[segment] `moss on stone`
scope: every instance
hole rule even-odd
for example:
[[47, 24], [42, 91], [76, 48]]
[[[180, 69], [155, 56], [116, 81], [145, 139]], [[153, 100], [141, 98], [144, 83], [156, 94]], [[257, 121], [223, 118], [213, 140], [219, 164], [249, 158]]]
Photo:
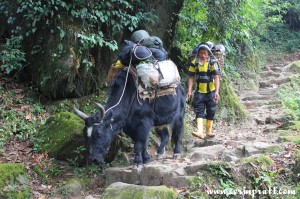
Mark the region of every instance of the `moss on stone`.
[[54, 157], [60, 160], [75, 159], [80, 155], [73, 150], [77, 149], [77, 148], [84, 145], [84, 141], [83, 130], [84, 125], [83, 121], [77, 116], [69, 112], [62, 112], [57, 114], [56, 114], [49, 117], [46, 122], [39, 130], [39, 132], [42, 136], [44, 142], [42, 144], [43, 150], [48, 152], [49, 155]]
[[32, 189], [28, 187], [25, 188], [21, 191], [13, 192], [9, 192], [6, 194], [5, 195], [6, 198], [21, 199], [25, 199], [32, 198]]
[[33, 168], [34, 172], [37, 174], [38, 178], [42, 180], [43, 182], [47, 182], [48, 181], [47, 174], [37, 165], [36, 164]]
[[300, 121], [294, 121], [295, 127], [298, 133], [299, 131], [300, 133]]
[[300, 150], [296, 150], [293, 157], [295, 161], [294, 170], [296, 175], [299, 174], [300, 174]]
[[220, 87], [220, 100], [218, 104], [218, 112], [223, 109], [226, 108], [227, 112], [226, 116], [221, 116], [225, 119], [230, 121], [231, 120], [243, 120], [247, 118], [248, 116], [246, 109], [243, 107], [238, 98], [231, 84], [230, 80], [226, 74], [222, 75], [222, 79]]
[[85, 184], [83, 179], [74, 178], [70, 178], [65, 181], [63, 186], [61, 187], [61, 191], [66, 193], [65, 194], [71, 195], [71, 199], [73, 195], [74, 197], [80, 195], [80, 191], [81, 192], [83, 188], [86, 184]]
[[264, 149], [264, 152], [267, 153], [278, 153], [282, 151], [282, 148], [280, 146], [276, 145], [275, 146], [271, 146]]
[[120, 190], [112, 189], [109, 188], [105, 190], [103, 197], [103, 199], [134, 199], [143, 198], [143, 193], [145, 191], [137, 188], [129, 188]]
[[177, 194], [171, 189], [165, 186], [159, 186], [158, 188], [156, 187], [151, 187], [151, 188], [147, 190], [143, 196], [145, 198], [157, 198], [157, 196], [158, 196], [163, 199], [172, 199], [176, 198], [176, 196]]
[[300, 73], [300, 60], [293, 62], [290, 67], [289, 70], [293, 72]]
[[25, 167], [23, 164], [11, 163], [6, 163], [4, 164], [0, 164], [0, 198], [13, 198], [20, 199], [31, 198], [32, 189], [25, 184], [25, 180], [26, 181], [28, 177], [26, 173]]
[[277, 130], [277, 134], [280, 136], [293, 136], [293, 131], [290, 129], [286, 129], [288, 130]]
[[263, 155], [261, 155], [257, 157], [253, 157], [241, 158], [239, 161], [239, 162], [244, 163], [262, 163], [270, 166], [274, 164], [274, 162], [269, 156]]
[[273, 159], [268, 156], [264, 155], [262, 155], [258, 157], [257, 160], [258, 162], [263, 163], [264, 163], [271, 166], [271, 165], [275, 164], [274, 163]]
[[286, 142], [292, 142], [297, 144], [300, 143], [300, 135], [296, 135], [292, 136], [281, 136], [281, 139]]
[[[107, 188], [105, 190], [102, 196], [103, 199], [175, 199], [177, 196], [176, 192], [172, 189], [169, 188], [165, 186], [141, 186], [122, 183], [115, 183], [113, 184]], [[114, 185], [117, 184], [117, 186]]]

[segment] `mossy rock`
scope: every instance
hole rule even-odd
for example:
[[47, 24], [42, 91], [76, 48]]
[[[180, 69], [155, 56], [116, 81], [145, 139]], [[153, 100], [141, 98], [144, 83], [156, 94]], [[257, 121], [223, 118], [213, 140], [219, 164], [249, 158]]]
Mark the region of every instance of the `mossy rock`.
[[239, 162], [244, 163], [252, 163], [258, 165], [262, 165], [264, 167], [270, 167], [275, 164], [274, 163], [273, 159], [266, 155], [260, 155], [258, 156], [248, 157], [240, 159]]
[[299, 175], [300, 173], [300, 150], [296, 150], [294, 156], [293, 157], [295, 161], [294, 170], [296, 175]]
[[264, 155], [260, 155], [256, 157], [249, 157], [240, 159], [240, 162], [243, 163], [253, 163], [258, 162], [267, 164], [270, 165], [271, 165], [275, 162], [268, 156]]
[[276, 145], [268, 147], [263, 150], [265, 153], [278, 153], [282, 151], [282, 149], [279, 145]]
[[220, 84], [220, 100], [218, 104], [218, 109], [217, 109], [220, 114], [221, 117], [229, 121], [242, 121], [248, 118], [248, 114], [245, 108], [240, 102], [235, 92], [228, 76], [227, 76], [225, 72], [222, 77], [222, 80]]
[[70, 197], [68, 198], [80, 198], [83, 188], [87, 185], [86, 181], [84, 181], [84, 179], [73, 178], [69, 178], [62, 184], [64, 184], [61, 188], [60, 192], [68, 196]]
[[12, 163], [3, 163], [5, 164], [0, 164], [0, 198], [8, 198], [23, 199], [32, 198], [32, 189], [26, 185], [29, 177], [28, 176], [25, 167], [26, 166], [22, 164]]
[[300, 73], [300, 60], [293, 62], [289, 68], [289, 71], [296, 72], [296, 73]]
[[43, 142], [42, 145], [43, 150], [48, 152], [49, 155], [59, 160], [75, 160], [80, 164], [86, 161], [85, 156], [86, 158], [86, 150], [83, 150], [79, 153], [77, 149], [80, 147], [84, 146], [84, 142], [85, 143], [83, 134], [84, 122], [79, 117], [72, 113], [68, 112], [63, 112], [56, 114], [49, 117], [46, 122], [39, 130], [39, 134], [41, 134]]
[[300, 121], [294, 121], [295, 127], [298, 133], [299, 131], [300, 133]]
[[293, 135], [295, 136], [292, 135], [290, 136], [281, 136], [280, 138], [285, 142], [294, 142], [295, 144], [299, 144], [300, 142], [300, 135]]
[[287, 129], [285, 130], [277, 130], [277, 134], [280, 136], [294, 136], [294, 133], [292, 129]]
[[118, 182], [111, 184], [110, 186], [106, 188], [101, 198], [106, 199], [175, 199], [177, 196], [176, 192], [172, 189], [169, 188], [165, 186], [141, 186], [129, 184]]

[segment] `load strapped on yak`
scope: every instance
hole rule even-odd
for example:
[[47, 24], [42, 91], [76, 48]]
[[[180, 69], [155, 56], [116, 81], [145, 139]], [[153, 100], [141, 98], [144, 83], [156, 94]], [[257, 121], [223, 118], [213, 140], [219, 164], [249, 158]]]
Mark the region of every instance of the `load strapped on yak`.
[[200, 45], [205, 45], [209, 47], [209, 61], [210, 65], [212, 65], [216, 63], [219, 69], [220, 75], [220, 79], [221, 77], [222, 71], [225, 64], [225, 48], [223, 44], [218, 44], [214, 45], [212, 42], [208, 41], [206, 42], [202, 42], [198, 43], [194, 49], [190, 51], [188, 55], [189, 57], [189, 58], [193, 59], [195, 58], [198, 51]]
[[110, 84], [113, 78], [121, 70], [128, 70], [135, 77], [136, 84], [140, 98], [145, 99], [153, 99], [153, 98], [165, 95], [176, 95], [176, 88], [180, 80], [180, 76], [176, 65], [171, 60], [167, 59], [167, 53], [163, 47], [163, 43], [159, 37], [154, 36], [150, 36], [147, 31], [143, 30], [139, 30], [132, 33], [131, 41], [125, 39], [123, 48], [119, 54], [117, 60], [111, 67], [108, 74], [108, 81]]

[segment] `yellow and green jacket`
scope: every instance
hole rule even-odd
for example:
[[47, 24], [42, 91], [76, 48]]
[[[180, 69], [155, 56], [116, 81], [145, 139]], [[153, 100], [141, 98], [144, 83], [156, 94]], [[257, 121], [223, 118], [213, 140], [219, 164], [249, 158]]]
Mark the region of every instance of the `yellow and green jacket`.
[[190, 76], [196, 77], [196, 82], [197, 88], [196, 88], [198, 92], [203, 93], [208, 93], [215, 90], [214, 80], [214, 76], [219, 74], [218, 67], [215, 65], [210, 65], [208, 61], [206, 61], [204, 65], [201, 65], [195, 61], [197, 60], [195, 58], [191, 63], [188, 70]]

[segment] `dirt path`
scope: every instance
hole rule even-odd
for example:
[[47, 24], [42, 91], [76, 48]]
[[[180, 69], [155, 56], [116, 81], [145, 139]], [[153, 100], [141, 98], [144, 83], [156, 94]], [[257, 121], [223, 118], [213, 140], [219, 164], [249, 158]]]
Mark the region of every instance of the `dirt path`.
[[[190, 179], [199, 175], [199, 171], [208, 170], [211, 162], [225, 162], [238, 165], [241, 158], [258, 156], [262, 154], [266, 154], [272, 158], [276, 163], [282, 167], [288, 166], [293, 164], [292, 156], [290, 148], [292, 146], [287, 142], [282, 142], [282, 137], [276, 133], [277, 128], [286, 122], [286, 116], [284, 115], [279, 103], [276, 99], [275, 93], [280, 87], [288, 82], [289, 78], [293, 73], [289, 71], [289, 63], [296, 60], [300, 60], [300, 53], [286, 57], [285, 62], [270, 64], [266, 65], [260, 73], [260, 78], [256, 90], [244, 90], [238, 93], [238, 97], [249, 113], [249, 120], [238, 125], [228, 124], [224, 125], [222, 122], [218, 122], [214, 129], [216, 137], [202, 141], [194, 139], [189, 132], [185, 132], [185, 137], [183, 145], [184, 151], [182, 156], [174, 160], [171, 154], [172, 150], [168, 149], [167, 154], [159, 159], [155, 156], [155, 147], [149, 148], [153, 161], [145, 165], [139, 169], [133, 169], [131, 159], [127, 157], [132, 155], [130, 154], [124, 155], [123, 159], [127, 162], [129, 166], [121, 167], [114, 166], [105, 170], [103, 175], [96, 175], [90, 181], [91, 186], [84, 188], [76, 187], [74, 192], [84, 190], [87, 199], [91, 199], [100, 198], [105, 184], [108, 185], [115, 182], [122, 182], [132, 184], [157, 186], [162, 185], [176, 188], [187, 187]], [[12, 154], [14, 158], [13, 162], [22, 162], [29, 167], [36, 164], [36, 160], [47, 159], [43, 154], [34, 154], [30, 153], [30, 142], [25, 142], [19, 143], [13, 139], [7, 146], [6, 154], [0, 152], [0, 162], [12, 162], [9, 155]], [[42, 198], [45, 196], [41, 193], [46, 193], [50, 190], [59, 192], [61, 190], [53, 190], [44, 186], [41, 182], [34, 180], [32, 184], [36, 198]], [[68, 170], [72, 173], [72, 167]], [[65, 175], [70, 175], [67, 171]]]
[[[186, 187], [190, 178], [197, 175], [198, 170], [207, 168], [208, 162], [236, 162], [241, 158], [263, 154], [267, 153], [272, 155], [272, 150], [282, 150], [284, 154], [286, 146], [280, 143], [280, 137], [275, 131], [277, 127], [285, 122], [285, 117], [278, 101], [276, 100], [275, 93], [280, 86], [290, 81], [289, 76], [293, 74], [289, 69], [289, 62], [300, 59], [300, 53], [287, 58], [287, 62], [281, 63], [269, 64], [265, 66], [260, 74], [260, 80], [257, 90], [245, 90], [237, 95], [249, 113], [250, 118], [249, 121], [239, 125], [223, 126], [219, 124], [213, 129], [216, 133], [216, 137], [211, 139], [205, 139], [204, 141], [194, 140], [186, 146], [188, 152], [180, 158], [174, 160], [171, 155], [167, 155], [163, 158], [154, 160], [153, 162], [143, 166], [140, 170], [132, 169], [132, 166], [124, 167], [116, 167], [110, 168], [105, 170], [106, 183], [110, 184], [114, 182], [123, 182], [132, 184], [149, 185], [164, 185], [176, 187]], [[281, 154], [281, 161], [288, 164], [289, 160], [282, 158], [285, 156]]]

